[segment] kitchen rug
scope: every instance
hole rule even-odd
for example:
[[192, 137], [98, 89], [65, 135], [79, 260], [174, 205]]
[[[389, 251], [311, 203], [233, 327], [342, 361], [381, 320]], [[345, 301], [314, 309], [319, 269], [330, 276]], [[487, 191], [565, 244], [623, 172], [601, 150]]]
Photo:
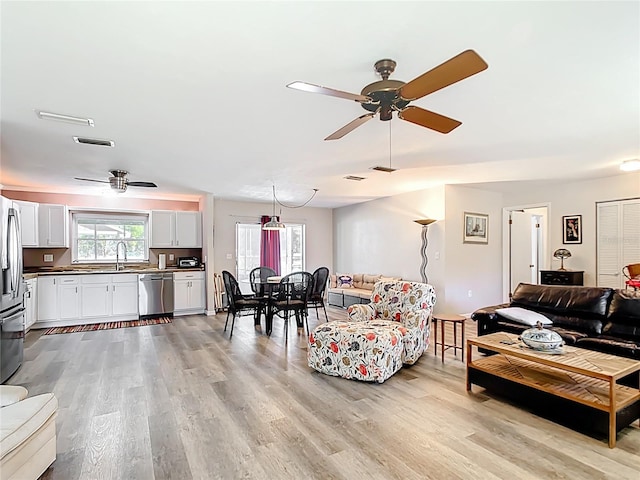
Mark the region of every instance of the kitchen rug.
[[133, 327], [172, 323], [172, 319], [168, 317], [161, 317], [163, 318], [143, 319], [127, 321], [108, 322], [91, 324], [80, 325], [64, 327], [52, 327], [46, 330], [42, 335], [48, 335], [68, 333], [85, 332], [91, 331]]

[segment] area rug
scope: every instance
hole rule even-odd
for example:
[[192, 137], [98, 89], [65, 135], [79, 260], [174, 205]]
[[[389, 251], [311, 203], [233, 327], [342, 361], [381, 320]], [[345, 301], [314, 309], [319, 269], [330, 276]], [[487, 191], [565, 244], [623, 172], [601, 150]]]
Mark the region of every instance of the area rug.
[[52, 327], [46, 330], [42, 335], [48, 335], [68, 333], [85, 332], [91, 331], [143, 326], [172, 323], [172, 319], [168, 317], [162, 317], [164, 318], [143, 319], [128, 321], [109, 322], [63, 327]]

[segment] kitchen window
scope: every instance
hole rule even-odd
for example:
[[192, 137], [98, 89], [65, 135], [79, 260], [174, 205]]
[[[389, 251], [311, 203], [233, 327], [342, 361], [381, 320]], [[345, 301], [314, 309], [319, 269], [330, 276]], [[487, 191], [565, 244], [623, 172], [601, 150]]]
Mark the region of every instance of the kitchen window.
[[[112, 213], [72, 212], [72, 263], [92, 263], [115, 262], [118, 243], [123, 242], [126, 248], [128, 262], [141, 262], [148, 261], [148, 223], [149, 214], [121, 213]], [[124, 257], [123, 247], [120, 245], [120, 260]]]

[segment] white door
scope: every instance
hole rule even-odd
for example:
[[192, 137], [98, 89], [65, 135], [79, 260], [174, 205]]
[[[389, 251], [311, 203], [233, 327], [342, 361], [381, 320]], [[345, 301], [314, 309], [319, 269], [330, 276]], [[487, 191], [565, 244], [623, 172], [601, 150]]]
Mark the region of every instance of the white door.
[[151, 211], [151, 239], [150, 243], [151, 248], [162, 248], [173, 247], [175, 242], [175, 212], [169, 211]]
[[190, 308], [189, 295], [189, 287], [191, 280], [174, 280], [174, 311], [187, 310]]
[[81, 286], [81, 310], [83, 318], [106, 317], [110, 315], [111, 292], [110, 291], [110, 284], [90, 284]]
[[19, 206], [21, 222], [21, 229], [22, 243], [23, 247], [38, 247], [39, 238], [38, 237], [38, 204], [33, 202], [15, 201], [14, 203]]
[[79, 286], [77, 285], [62, 285], [58, 287], [60, 311], [60, 320], [71, 319], [75, 319], [80, 318], [80, 298], [78, 290]]
[[511, 292], [513, 292], [519, 283], [537, 283], [536, 277], [535, 266], [532, 262], [532, 254], [534, 247], [532, 244], [532, 231], [531, 214], [523, 210], [510, 212], [512, 220], [511, 227]]
[[205, 295], [205, 281], [200, 279], [196, 279], [191, 281], [190, 292], [190, 304], [191, 308], [196, 309], [204, 309], [206, 300]]
[[112, 285], [112, 309], [113, 315], [138, 315], [138, 285], [136, 281], [135, 283], [118, 283]]
[[38, 210], [39, 223], [38, 227], [39, 233], [40, 246], [45, 247], [68, 247], [67, 216], [67, 209], [65, 205], [41, 204]]
[[175, 231], [176, 240], [175, 245], [181, 248], [199, 248], [202, 246], [201, 233], [201, 216], [200, 212], [186, 211], [177, 211], [175, 214], [175, 220], [176, 224]]
[[38, 286], [37, 305], [37, 317], [38, 321], [55, 321], [58, 317], [58, 298], [56, 277], [47, 276], [43, 276], [38, 278], [37, 282]]

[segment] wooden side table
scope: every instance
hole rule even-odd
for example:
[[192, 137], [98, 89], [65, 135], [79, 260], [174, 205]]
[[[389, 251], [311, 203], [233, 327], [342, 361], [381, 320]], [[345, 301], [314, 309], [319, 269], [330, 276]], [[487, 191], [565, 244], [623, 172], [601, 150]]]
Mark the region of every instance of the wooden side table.
[[[461, 350], [462, 358], [461, 360], [464, 362], [465, 329], [465, 318], [459, 315], [445, 314], [434, 314], [433, 318], [434, 336], [435, 340], [434, 345], [434, 354], [437, 354], [437, 350], [438, 344], [441, 344], [441, 351], [442, 363], [444, 363], [444, 355], [446, 349], [453, 348], [454, 350], [454, 355], [456, 355], [458, 349]], [[445, 326], [448, 322], [453, 324], [453, 332], [454, 344], [449, 344], [445, 343]], [[461, 339], [460, 346], [458, 346], [457, 339], [457, 326], [461, 325]], [[441, 340], [438, 342], [437, 334], [438, 332], [437, 322], [441, 322]]]

